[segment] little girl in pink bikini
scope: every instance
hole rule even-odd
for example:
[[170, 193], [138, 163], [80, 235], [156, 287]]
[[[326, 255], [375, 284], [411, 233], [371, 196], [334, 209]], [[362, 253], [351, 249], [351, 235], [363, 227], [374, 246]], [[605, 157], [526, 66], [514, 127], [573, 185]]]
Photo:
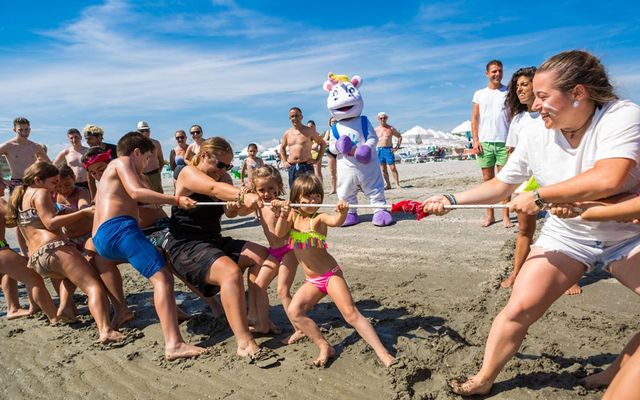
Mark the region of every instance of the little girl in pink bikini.
[[280, 237], [289, 236], [289, 244], [294, 250], [295, 255], [302, 266], [306, 276], [305, 282], [295, 294], [288, 308], [288, 314], [295, 326], [300, 328], [320, 349], [320, 354], [312, 363], [319, 367], [324, 367], [330, 358], [335, 357], [335, 350], [327, 341], [314, 321], [305, 314], [324, 297], [329, 295], [348, 324], [354, 327], [360, 335], [374, 350], [382, 363], [388, 368], [396, 360], [386, 349], [369, 321], [363, 317], [355, 305], [343, 275], [341, 267], [327, 251], [326, 236], [328, 226], [339, 227], [346, 220], [349, 204], [341, 200], [337, 205], [336, 214], [317, 213], [318, 208], [312, 205], [322, 203], [324, 195], [322, 183], [315, 175], [307, 174], [296, 178], [291, 188], [290, 199], [293, 203], [310, 204], [291, 212], [290, 202], [273, 200], [271, 204], [277, 219], [275, 233]]
[[[297, 269], [298, 262], [288, 243], [287, 239], [275, 236], [275, 229], [277, 218], [272, 209], [265, 207], [258, 210], [258, 216], [269, 245], [269, 256], [265, 261], [254, 283], [258, 286], [258, 293], [267, 293], [266, 289], [274, 278], [278, 275], [277, 292], [286, 313], [292, 299], [291, 290]], [[267, 165], [257, 168], [252, 174], [252, 187], [264, 202], [277, 201], [284, 194], [282, 178], [279, 171], [273, 166]], [[256, 321], [253, 325], [254, 331], [262, 332], [273, 331], [273, 327], [267, 325], [268, 321]], [[283, 340], [283, 344], [291, 344], [303, 338], [304, 334], [298, 329], [294, 329], [294, 333], [290, 336]], [[261, 306], [267, 306], [266, 310], [256, 310], [257, 315], [268, 315], [268, 300], [255, 305], [257, 309]]]

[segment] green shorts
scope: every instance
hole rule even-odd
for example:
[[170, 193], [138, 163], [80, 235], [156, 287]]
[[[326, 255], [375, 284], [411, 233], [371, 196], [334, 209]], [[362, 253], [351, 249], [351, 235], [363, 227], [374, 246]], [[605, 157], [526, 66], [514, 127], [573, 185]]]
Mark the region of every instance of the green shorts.
[[508, 157], [508, 148], [505, 143], [501, 142], [481, 142], [483, 153], [477, 155], [478, 164], [479, 164], [481, 168], [490, 168], [496, 166], [503, 166], [506, 164]]

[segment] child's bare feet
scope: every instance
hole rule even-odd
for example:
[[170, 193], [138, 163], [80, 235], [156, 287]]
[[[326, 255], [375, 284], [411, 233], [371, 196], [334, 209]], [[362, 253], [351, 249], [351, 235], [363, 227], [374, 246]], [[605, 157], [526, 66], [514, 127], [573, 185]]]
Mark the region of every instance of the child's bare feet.
[[582, 293], [582, 290], [578, 283], [577, 283], [565, 291], [565, 294], [568, 295], [577, 295]]
[[510, 218], [503, 218], [503, 226], [506, 228], [510, 228], [514, 227], [514, 225], [511, 221]]
[[56, 316], [56, 319], [60, 322], [66, 324], [73, 324], [78, 322], [78, 320], [75, 314], [71, 311], [64, 311], [62, 312], [59, 310]]
[[325, 368], [329, 360], [330, 359], [334, 357], [336, 353], [334, 348], [332, 346], [328, 346], [320, 349], [320, 353], [317, 359], [313, 361], [313, 366], [314, 364], [316, 367]]
[[125, 336], [121, 333], [115, 330], [110, 330], [108, 331], [100, 334], [98, 341], [103, 344], [114, 343], [119, 342], [125, 339]]
[[293, 334], [282, 340], [281, 343], [284, 345], [290, 345], [295, 343], [305, 338], [307, 336], [300, 330], [296, 330]]
[[494, 218], [487, 218], [479, 225], [482, 227], [488, 227], [496, 222]]
[[271, 321], [269, 321], [269, 323], [268, 327], [264, 327], [255, 325], [250, 325], [249, 328], [250, 332], [257, 334], [274, 335], [278, 335], [282, 333], [282, 328], [281, 328], [276, 325]]
[[28, 309], [18, 308], [18, 309], [7, 311], [7, 318], [8, 320], [12, 320], [31, 315], [33, 314]]
[[488, 394], [490, 391], [493, 383], [489, 381], [483, 381], [474, 376], [468, 379], [464, 382], [460, 382], [456, 380], [452, 381], [450, 385], [453, 392], [462, 396], [483, 395]]
[[587, 389], [591, 390], [600, 388], [605, 387], [609, 385], [613, 379], [616, 371], [612, 371], [612, 367], [605, 370], [588, 376], [581, 380], [581, 385]]
[[175, 347], [171, 348], [165, 346], [165, 358], [169, 361], [173, 361], [182, 358], [191, 358], [196, 357], [203, 354], [207, 352], [207, 349], [182, 342]]
[[512, 286], [515, 281], [516, 277], [515, 273], [512, 273], [499, 285], [503, 288], [508, 288]]
[[111, 321], [111, 324], [114, 329], [119, 329], [122, 325], [131, 320], [134, 318], [134, 313], [128, 308], [127, 307], [125, 312], [125, 310], [121, 311], [115, 311]]

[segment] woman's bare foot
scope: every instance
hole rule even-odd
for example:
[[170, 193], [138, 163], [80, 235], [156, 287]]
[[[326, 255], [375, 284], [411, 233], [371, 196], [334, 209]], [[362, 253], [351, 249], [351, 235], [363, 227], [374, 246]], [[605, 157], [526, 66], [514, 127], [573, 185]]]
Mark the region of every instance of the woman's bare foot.
[[611, 371], [613, 369], [609, 368], [605, 370], [588, 376], [581, 380], [581, 385], [587, 389], [591, 390], [600, 388], [608, 386], [614, 378], [616, 371]]
[[327, 346], [329, 347], [322, 348], [320, 349], [320, 353], [317, 359], [314, 360], [313, 363], [316, 367], [322, 368], [326, 367], [327, 364], [329, 360], [330, 359], [334, 357], [336, 353], [335, 350], [332, 346]]
[[512, 286], [515, 281], [517, 275], [514, 274], [516, 273], [512, 273], [499, 285], [503, 288], [508, 288]]
[[494, 218], [487, 218], [489, 219], [485, 219], [480, 225], [482, 227], [488, 227], [496, 222]]
[[470, 377], [466, 382], [460, 382], [456, 380], [452, 381], [450, 385], [453, 392], [462, 396], [483, 395], [487, 394], [490, 392], [493, 382], [487, 381], [482, 381], [475, 377]]
[[281, 343], [284, 345], [290, 345], [300, 341], [306, 337], [306, 335], [300, 330], [296, 330], [293, 334], [282, 340]]
[[119, 342], [125, 339], [125, 336], [121, 333], [115, 330], [111, 330], [100, 334], [98, 341], [103, 344], [114, 343]]
[[565, 292], [566, 295], [577, 295], [582, 293], [582, 290], [580, 286], [576, 283], [568, 289]]
[[8, 320], [12, 320], [31, 315], [33, 314], [28, 309], [18, 308], [18, 309], [7, 311], [7, 318]]
[[56, 316], [56, 319], [60, 322], [66, 324], [73, 324], [78, 322], [78, 320], [76, 316], [72, 311], [62, 312], [59, 310]]
[[134, 317], [134, 313], [128, 308], [125, 309], [127, 310], [119, 311], [115, 311], [111, 321], [111, 324], [114, 329], [118, 329], [127, 322], [133, 319]]
[[165, 357], [167, 361], [173, 361], [182, 358], [191, 358], [196, 357], [203, 354], [207, 352], [207, 349], [182, 342], [175, 347], [171, 348], [165, 346]]

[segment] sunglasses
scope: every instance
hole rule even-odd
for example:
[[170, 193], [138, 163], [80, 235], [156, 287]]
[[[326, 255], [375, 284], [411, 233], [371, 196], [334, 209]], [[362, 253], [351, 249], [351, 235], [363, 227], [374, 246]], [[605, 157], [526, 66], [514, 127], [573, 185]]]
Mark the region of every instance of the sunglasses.
[[231, 170], [233, 167], [233, 165], [231, 164], [227, 164], [223, 162], [219, 161], [217, 161], [215, 165], [218, 169], [223, 169], [227, 171]]
[[381, 117], [378, 119], [383, 120], [387, 120], [387, 117]]
[[191, 131], [190, 134], [193, 135], [197, 135], [202, 134], [202, 132], [198, 130], [199, 131]]
[[186, 136], [176, 136], [175, 139], [178, 140], [182, 140], [186, 139]]

